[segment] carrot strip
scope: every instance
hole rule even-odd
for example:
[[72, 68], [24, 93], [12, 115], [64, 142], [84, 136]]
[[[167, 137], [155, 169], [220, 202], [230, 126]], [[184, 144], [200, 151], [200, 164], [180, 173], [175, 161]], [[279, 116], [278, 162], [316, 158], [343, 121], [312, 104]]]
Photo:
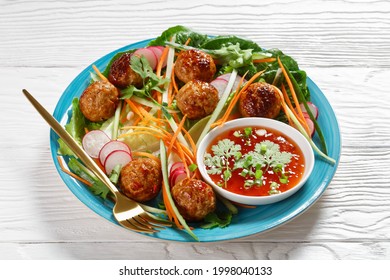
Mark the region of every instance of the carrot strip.
[[188, 167], [187, 160], [186, 162], [185, 154], [183, 150], [180, 142], [177, 142], [176, 145], [178, 154], [183, 163], [184, 167], [185, 170], [188, 178], [190, 177], [190, 173]]
[[129, 99], [125, 99], [126, 103], [130, 106], [131, 110], [140, 117], [143, 118], [143, 115], [142, 114], [136, 105]]
[[276, 58], [271, 57], [269, 58], [258, 59], [251, 61], [254, 63], [261, 63], [272, 62], [276, 61]]
[[186, 41], [184, 45], [187, 46], [188, 46], [188, 45], [191, 41], [191, 40], [190, 36]]
[[101, 79], [105, 81], [109, 81], [108, 80], [99, 70], [95, 65], [92, 65], [92, 67], [96, 73], [99, 77]]
[[183, 126], [182, 131], [183, 131], [185, 136], [187, 136], [188, 141], [192, 150], [192, 152], [195, 156], [197, 153], [197, 148], [195, 143], [191, 136], [185, 128]]
[[174, 133], [170, 141], [171, 141], [169, 146], [167, 150], [167, 154], [169, 155], [172, 150], [172, 148], [176, 140], [184, 125], [185, 121], [187, 117], [187, 115], [185, 114], [182, 119], [178, 126], [177, 130]]
[[304, 122], [304, 117], [301, 109], [299, 105], [299, 102], [295, 92], [294, 88], [290, 79], [287, 73], [283, 64], [280, 59], [280, 57], [278, 57], [278, 62], [281, 69], [285, 78], [290, 89], [291, 94], [296, 107], [298, 112], [298, 114], [301, 119], [302, 123], [301, 123], [303, 127], [304, 127], [306, 132], [310, 135], [310, 130], [305, 120]]
[[260, 75], [264, 73], [265, 70], [261, 71], [252, 76], [252, 77], [244, 86], [240, 91], [240, 86], [241, 86], [245, 77], [247, 73], [244, 74], [240, 81], [240, 83], [237, 89], [236, 93], [234, 97], [231, 101], [224, 115], [220, 120], [221, 121], [220, 126], [224, 124], [227, 121], [228, 117], [244, 91], [257, 79]]
[[67, 174], [76, 179], [90, 187], [93, 185], [88, 181], [73, 173], [66, 169], [59, 155], [58, 157], [57, 155], [57, 159], [59, 164], [62, 171]]
[[169, 47], [165, 47], [158, 63], [156, 69], [156, 75], [159, 77], [161, 77], [162, 66], [167, 58], [168, 53], [169, 49]]
[[133, 156], [138, 157], [145, 157], [155, 160], [155, 161], [160, 162], [160, 159], [156, 156], [150, 153], [145, 152], [133, 151], [132, 154]]
[[174, 222], [176, 226], [180, 229], [182, 229], [184, 228], [181, 224], [178, 218], [173, 210], [171, 205], [167, 196], [167, 192], [163, 182], [162, 190], [163, 188], [163, 198], [164, 204], [166, 208], [169, 219]]
[[167, 99], [171, 102], [170, 103], [168, 102], [169, 106], [172, 103], [173, 99], [173, 97], [177, 94], [179, 90], [176, 82], [174, 67], [175, 65], [173, 64], [171, 76], [171, 80], [174, 91], [171, 97], [171, 100]]
[[282, 107], [284, 111], [290, 125], [292, 126], [293, 124], [293, 122], [292, 122], [288, 113], [288, 105], [286, 104], [285, 97], [284, 97], [282, 92], [277, 87], [272, 85], [272, 86], [276, 91], [279, 95], [281, 99], [281, 101]]

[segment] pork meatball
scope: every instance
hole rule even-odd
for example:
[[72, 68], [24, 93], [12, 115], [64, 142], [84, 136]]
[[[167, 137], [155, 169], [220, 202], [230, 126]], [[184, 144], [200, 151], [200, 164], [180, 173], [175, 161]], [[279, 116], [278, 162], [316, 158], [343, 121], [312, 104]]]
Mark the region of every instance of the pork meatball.
[[93, 122], [98, 122], [106, 120], [114, 115], [116, 109], [119, 102], [119, 96], [120, 92], [116, 87], [107, 81], [96, 81], [87, 87], [82, 94], [79, 100], [80, 109], [84, 116], [89, 120]]
[[188, 221], [200, 221], [204, 219], [206, 215], [214, 211], [216, 206], [216, 197], [214, 192], [211, 186], [200, 180], [187, 178], [181, 181], [172, 187], [171, 192], [172, 196], [179, 211], [182, 216]]
[[183, 82], [186, 83], [192, 80], [199, 80], [208, 82], [212, 81], [213, 78], [216, 72], [216, 66], [212, 57], [204, 52], [194, 49], [180, 52], [175, 63], [175, 74], [178, 79]]
[[204, 117], [212, 113], [216, 107], [219, 100], [218, 94], [218, 90], [212, 85], [206, 82], [195, 80], [187, 83], [180, 89], [176, 96], [177, 105], [179, 109], [183, 114], [187, 114], [187, 118], [192, 119], [199, 119]]
[[242, 116], [247, 117], [258, 117], [273, 118], [277, 117], [280, 111], [281, 107], [281, 99], [279, 95], [271, 85], [267, 83], [258, 82], [250, 85], [242, 94], [239, 101], [239, 110]]
[[156, 197], [161, 189], [162, 183], [162, 173], [160, 163], [152, 159], [146, 158], [138, 158], [131, 161], [126, 165], [122, 169], [120, 174], [119, 185], [123, 193], [130, 198], [138, 202], [143, 202], [148, 201]]
[[126, 53], [122, 55], [111, 64], [108, 78], [110, 82], [119, 88], [125, 88], [131, 85], [133, 85], [138, 88], [140, 88], [143, 86], [143, 82], [142, 77], [131, 68], [130, 63], [131, 53]]

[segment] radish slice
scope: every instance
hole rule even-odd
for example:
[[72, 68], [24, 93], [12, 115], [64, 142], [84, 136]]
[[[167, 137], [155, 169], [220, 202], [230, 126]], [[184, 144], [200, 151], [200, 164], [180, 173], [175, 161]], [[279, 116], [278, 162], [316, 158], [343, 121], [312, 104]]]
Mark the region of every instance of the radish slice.
[[226, 81], [223, 79], [217, 79], [213, 80], [210, 84], [212, 85], [217, 89], [219, 98], [220, 99], [227, 85], [227, 81]]
[[121, 150], [116, 150], [112, 152], [107, 156], [104, 166], [105, 170], [105, 171], [107, 175], [110, 175], [113, 169], [119, 164], [123, 167], [124, 166], [132, 160], [131, 154], [125, 151]]
[[[225, 89], [230, 78], [231, 73], [227, 73], [217, 77], [217, 78], [210, 83], [217, 89], [219, 94], [219, 97], [220, 99]], [[238, 75], [237, 76], [232, 88], [232, 91], [235, 91], [237, 88], [242, 77]], [[243, 83], [245, 83], [247, 81], [244, 79]]]
[[178, 168], [172, 172], [170, 177], [169, 179], [171, 188], [172, 187], [182, 180], [188, 177], [187, 176], [185, 169], [184, 171], [184, 168]]
[[183, 162], [177, 162], [173, 163], [170, 169], [170, 174], [171, 174], [178, 168], [183, 168], [184, 170], [184, 166]]
[[[315, 105], [311, 102], [307, 102], [307, 104], [311, 112], [315, 118], [316, 119], [318, 118], [319, 112], [319, 111], [316, 105]], [[301, 107], [302, 112], [306, 112], [307, 114], [307, 111], [303, 103], [300, 104], [300, 109]]]
[[99, 159], [102, 165], [105, 166], [105, 162], [109, 154], [115, 151], [119, 150], [124, 151], [130, 154], [131, 154], [131, 150], [130, 149], [125, 143], [115, 140], [111, 140], [111, 141], [105, 144], [101, 149], [99, 155]]
[[309, 113], [303, 112], [303, 115], [306, 122], [308, 126], [310, 133], [310, 137], [314, 137], [313, 136], [315, 132], [315, 126], [313, 121], [311, 120], [309, 115], [307, 114]]
[[157, 57], [153, 51], [147, 48], [139, 48], [141, 49], [137, 49], [134, 53], [134, 55], [136, 55], [140, 57], [143, 56], [147, 59], [152, 69], [155, 70], [157, 65], [158, 61]]
[[[164, 47], [160, 46], [150, 46], [146, 48], [150, 49], [156, 56], [157, 60], [157, 65], [160, 60], [163, 52], [164, 51]], [[165, 58], [165, 62], [164, 60], [162, 67], [165, 67], [167, 65], [167, 61]]]
[[97, 158], [99, 157], [99, 153], [101, 149], [104, 145], [110, 141], [110, 139], [106, 133], [101, 130], [93, 130], [85, 134], [85, 135], [82, 140], [82, 146], [89, 156], [93, 158]]

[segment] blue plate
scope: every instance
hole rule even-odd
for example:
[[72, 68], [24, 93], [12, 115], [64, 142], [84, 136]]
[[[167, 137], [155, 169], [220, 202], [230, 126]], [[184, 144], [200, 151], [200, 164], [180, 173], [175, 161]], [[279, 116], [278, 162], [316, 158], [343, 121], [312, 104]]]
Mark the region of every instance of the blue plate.
[[[324, 95], [314, 82], [308, 78], [307, 83], [310, 90], [312, 102], [318, 106], [320, 114], [318, 121], [326, 140], [329, 156], [337, 160], [335, 165], [328, 164], [317, 157], [312, 174], [302, 189], [288, 199], [272, 205], [260, 206], [255, 209], [239, 209], [239, 214], [233, 217], [232, 223], [226, 228], [203, 229], [195, 227], [194, 232], [202, 242], [211, 242], [228, 240], [240, 238], [267, 231], [284, 224], [301, 214], [317, 201], [330, 183], [338, 166], [341, 148], [340, 132], [336, 117], [329, 103]], [[112, 214], [113, 204], [93, 195], [86, 186], [70, 177], [62, 171], [57, 160], [58, 136], [51, 130], [50, 139], [51, 153], [56, 167], [62, 179], [75, 196], [95, 212], [104, 218], [118, 225]], [[72, 99], [79, 96], [88, 85], [92, 69], [90, 65], [77, 76], [67, 88], [61, 97], [54, 111], [54, 117], [64, 125], [67, 121]], [[168, 228], [150, 236], [159, 239], [186, 242], [194, 241], [188, 234], [182, 231]], [[144, 47], [150, 40], [146, 40], [119, 49], [101, 58], [93, 63], [100, 69], [104, 69], [113, 56], [118, 52]], [[318, 143], [315, 135], [314, 141]]]

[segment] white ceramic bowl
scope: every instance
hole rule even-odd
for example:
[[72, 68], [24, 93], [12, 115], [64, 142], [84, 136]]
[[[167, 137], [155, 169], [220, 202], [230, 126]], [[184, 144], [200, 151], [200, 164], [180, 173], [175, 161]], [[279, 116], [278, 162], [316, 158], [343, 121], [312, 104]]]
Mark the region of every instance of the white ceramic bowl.
[[[264, 205], [278, 202], [289, 197], [298, 191], [305, 183], [309, 177], [313, 169], [315, 160], [313, 151], [311, 146], [305, 137], [296, 129], [282, 122], [266, 118], [240, 118], [225, 123], [223, 127], [218, 127], [209, 132], [201, 141], [198, 148], [197, 157], [197, 164], [200, 172], [204, 180], [210, 185], [211, 185], [216, 193], [225, 198], [234, 202], [250, 205]], [[234, 193], [216, 185], [212, 180], [207, 173], [204, 161], [204, 155], [208, 146], [217, 136], [229, 130], [243, 127], [260, 127], [273, 129], [290, 138], [302, 151], [305, 161], [305, 168], [301, 179], [297, 185], [290, 189], [282, 193], [268, 196], [247, 196]]]

